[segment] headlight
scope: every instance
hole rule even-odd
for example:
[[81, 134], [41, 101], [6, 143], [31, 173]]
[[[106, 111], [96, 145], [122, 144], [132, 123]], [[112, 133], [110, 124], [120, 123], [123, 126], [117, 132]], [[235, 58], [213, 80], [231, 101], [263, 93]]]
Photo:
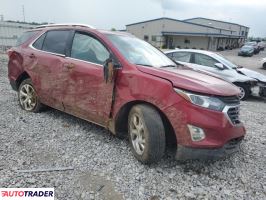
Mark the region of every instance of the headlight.
[[175, 88], [174, 89], [175, 91], [184, 98], [194, 104], [202, 107], [218, 111], [222, 111], [224, 109], [225, 105], [220, 99], [214, 97], [206, 96], [195, 94], [182, 90]]

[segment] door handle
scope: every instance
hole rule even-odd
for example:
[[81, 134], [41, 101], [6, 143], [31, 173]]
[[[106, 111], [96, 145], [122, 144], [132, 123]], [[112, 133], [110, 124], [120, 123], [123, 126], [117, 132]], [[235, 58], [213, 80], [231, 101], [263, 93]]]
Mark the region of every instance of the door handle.
[[63, 66], [68, 69], [72, 69], [76, 66], [72, 63], [64, 63], [64, 65]]

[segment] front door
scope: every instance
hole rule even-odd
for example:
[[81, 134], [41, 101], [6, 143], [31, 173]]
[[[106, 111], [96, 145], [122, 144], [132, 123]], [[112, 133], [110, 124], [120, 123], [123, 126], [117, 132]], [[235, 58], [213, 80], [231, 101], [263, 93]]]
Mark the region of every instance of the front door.
[[192, 60], [192, 62], [193, 68], [205, 71], [210, 72], [223, 79], [226, 79], [225, 74], [226, 70], [222, 70], [216, 67], [215, 64], [220, 62], [213, 58], [207, 55], [206, 55], [199, 53], [194, 53], [191, 60]]
[[86, 33], [80, 32], [75, 32], [69, 57], [66, 58], [66, 64], [65, 62], [66, 69], [65, 73], [68, 73], [68, 83], [64, 86], [65, 92], [64, 91], [63, 101], [66, 111], [85, 119], [101, 125], [106, 126], [108, 122], [111, 109], [114, 83], [104, 83], [103, 64], [110, 56], [110, 54], [106, 47], [95, 37]]

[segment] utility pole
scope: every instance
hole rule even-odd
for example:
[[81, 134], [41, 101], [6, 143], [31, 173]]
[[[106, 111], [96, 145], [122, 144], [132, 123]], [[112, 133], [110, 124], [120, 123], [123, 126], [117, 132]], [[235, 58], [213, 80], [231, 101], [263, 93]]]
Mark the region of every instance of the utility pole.
[[23, 18], [23, 22], [25, 22], [25, 12], [24, 5], [22, 5], [22, 10]]

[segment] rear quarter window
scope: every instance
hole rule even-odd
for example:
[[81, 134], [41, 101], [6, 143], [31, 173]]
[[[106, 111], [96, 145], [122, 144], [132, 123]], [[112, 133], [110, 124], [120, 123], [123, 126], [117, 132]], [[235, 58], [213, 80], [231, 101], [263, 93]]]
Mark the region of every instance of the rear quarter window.
[[33, 44], [32, 46], [37, 49], [41, 50], [43, 45], [44, 40], [46, 35], [46, 33], [45, 33], [39, 37]]
[[18, 46], [26, 42], [39, 32], [40, 31], [27, 31], [29, 32], [25, 32], [17, 39], [16, 46]]

